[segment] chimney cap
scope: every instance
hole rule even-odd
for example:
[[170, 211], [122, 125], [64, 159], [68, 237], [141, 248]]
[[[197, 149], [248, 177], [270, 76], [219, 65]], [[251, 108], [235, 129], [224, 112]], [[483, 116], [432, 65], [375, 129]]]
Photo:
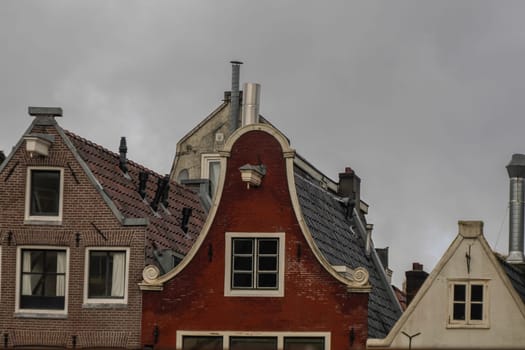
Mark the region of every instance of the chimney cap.
[[235, 60], [230, 61], [231, 64], [238, 65], [242, 65], [243, 63], [243, 62]]
[[61, 107], [35, 107], [29, 106], [28, 109], [28, 114], [34, 117], [62, 117], [63, 113]]
[[509, 177], [518, 177], [522, 178], [525, 177], [525, 155], [523, 154], [513, 154], [511, 160], [511, 162], [506, 166], [508, 173]]
[[458, 221], [459, 230], [459, 234], [464, 237], [467, 238], [474, 238], [483, 234], [483, 221]]

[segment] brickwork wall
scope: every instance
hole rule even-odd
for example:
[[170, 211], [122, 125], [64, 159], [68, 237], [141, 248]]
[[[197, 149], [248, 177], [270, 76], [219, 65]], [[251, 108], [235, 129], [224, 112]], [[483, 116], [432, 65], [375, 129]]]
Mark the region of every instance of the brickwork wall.
[[[23, 144], [0, 174], [0, 242], [1, 246], [0, 323], [0, 346], [4, 345], [4, 334], [8, 334], [8, 347], [35, 345], [72, 347], [75, 335], [77, 348], [101, 346], [136, 348], [140, 347], [141, 295], [137, 285], [142, 279], [141, 275], [144, 264], [144, 249], [145, 227], [123, 227], [103, 200], [53, 126], [37, 126], [32, 132], [56, 135], [48, 157], [29, 157]], [[69, 268], [67, 300], [67, 315], [57, 319], [24, 315], [15, 312], [16, 286], [16, 266], [22, 262], [16, 260], [17, 249], [26, 245], [37, 246], [55, 246], [69, 248]], [[130, 260], [128, 284], [128, 305], [87, 307], [83, 304], [86, 248], [96, 246], [119, 247], [130, 247]], [[27, 166], [49, 166], [64, 168], [63, 220], [61, 225], [44, 225], [24, 224]], [[106, 240], [97, 232], [92, 222], [105, 234]], [[80, 233], [80, 240], [77, 248], [76, 233]]]
[[[228, 164], [224, 191], [214, 222], [200, 249], [188, 266], [164, 286], [164, 290], [160, 292], [148, 291], [143, 293], [143, 305], [142, 340], [144, 344], [154, 344], [153, 329], [158, 325], [159, 335], [155, 349], [174, 349], [177, 330], [196, 331], [240, 331], [289, 332], [331, 332], [331, 349], [350, 349], [350, 330], [354, 329], [355, 338], [352, 349], [364, 349], [367, 336], [367, 293], [349, 293], [344, 285], [329, 274], [311, 252], [295, 217], [287, 185], [285, 166], [280, 145], [271, 135], [260, 131], [252, 131], [242, 136], [233, 147]], [[285, 297], [224, 297], [225, 241], [225, 232], [285, 232]], [[267, 167], [267, 173], [260, 187], [247, 189], [246, 184], [242, 182], [238, 168], [247, 163], [254, 165], [262, 163]], [[212, 253], [211, 262], [209, 258], [210, 246]]]

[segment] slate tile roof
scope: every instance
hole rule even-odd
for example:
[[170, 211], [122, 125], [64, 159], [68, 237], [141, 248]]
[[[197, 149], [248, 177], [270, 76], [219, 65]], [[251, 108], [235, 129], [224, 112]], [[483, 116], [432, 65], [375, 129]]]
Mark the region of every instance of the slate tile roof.
[[[119, 167], [119, 155], [104, 148], [69, 131], [63, 130], [67, 136], [111, 200], [125, 217], [132, 218], [145, 218], [149, 220], [146, 230], [145, 264], [157, 264], [153, 254], [153, 250], [171, 249], [182, 256], [186, 254], [193, 244], [200, 232], [206, 218], [206, 214], [200, 202], [198, 195], [186, 188], [172, 181], [169, 184], [167, 208], [160, 204], [156, 213], [149, 204], [154, 198], [158, 181], [162, 176], [134, 162], [128, 160], [127, 165], [129, 178], [127, 177]], [[139, 172], [145, 172], [149, 174], [146, 186], [146, 195], [143, 200], [138, 192], [139, 180]], [[191, 208], [192, 212], [188, 224], [188, 229], [185, 233], [181, 227], [182, 208]]]
[[365, 242], [361, 234], [351, 228], [355, 223], [355, 219], [340, 197], [321, 187], [309, 180], [307, 175], [296, 167], [295, 178], [297, 192], [303, 215], [317, 245], [327, 260], [333, 265], [344, 265], [351, 268], [364, 267], [369, 271], [369, 278], [372, 288], [369, 299], [368, 320], [368, 337], [373, 338], [384, 338], [401, 315], [399, 304], [397, 304], [391, 287], [381, 275], [383, 271], [378, 260], [374, 261], [371, 256], [367, 256], [365, 250]]
[[514, 288], [520, 296], [525, 305], [525, 268], [521, 268], [515, 265], [507, 263], [505, 260], [505, 257], [497, 253], [495, 253], [497, 259], [509, 278]]

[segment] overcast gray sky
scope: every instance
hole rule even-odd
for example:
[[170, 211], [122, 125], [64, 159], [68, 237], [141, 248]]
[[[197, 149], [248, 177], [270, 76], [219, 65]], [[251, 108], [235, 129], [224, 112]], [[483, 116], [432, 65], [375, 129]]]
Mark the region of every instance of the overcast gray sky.
[[58, 122], [65, 128], [117, 152], [120, 135], [127, 137], [130, 158], [162, 173], [169, 172], [177, 140], [220, 104], [223, 92], [230, 89], [230, 59], [242, 60], [241, 81], [262, 83], [260, 113], [284, 132], [299, 153], [335, 180], [346, 165], [352, 167], [362, 179], [362, 197], [370, 204], [369, 221], [374, 224], [375, 247], [389, 246], [394, 280], [399, 287], [413, 260], [421, 262], [429, 272], [457, 233], [458, 219], [477, 219], [485, 221], [485, 234], [492, 247], [505, 254], [508, 249], [508, 181], [505, 168], [513, 153], [525, 153], [525, 68], [525, 2], [497, 1], [230, 1], [89, 1], [0, 1], [0, 103], [1, 107], [0, 148], [8, 152], [29, 125], [27, 106], [63, 106], [64, 118]]

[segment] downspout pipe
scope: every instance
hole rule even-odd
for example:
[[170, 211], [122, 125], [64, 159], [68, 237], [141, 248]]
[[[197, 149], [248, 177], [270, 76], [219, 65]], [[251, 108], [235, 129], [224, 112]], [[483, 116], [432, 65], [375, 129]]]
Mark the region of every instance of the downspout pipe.
[[236, 61], [231, 61], [232, 67], [232, 87], [231, 96], [230, 119], [230, 131], [233, 132], [238, 128], [239, 104], [240, 96], [239, 88], [240, 72], [240, 66], [244, 62]]
[[511, 161], [506, 167], [509, 176], [510, 184], [509, 217], [509, 254], [506, 260], [508, 263], [519, 264], [524, 263], [524, 189], [525, 167], [525, 155], [521, 154], [513, 154]]

